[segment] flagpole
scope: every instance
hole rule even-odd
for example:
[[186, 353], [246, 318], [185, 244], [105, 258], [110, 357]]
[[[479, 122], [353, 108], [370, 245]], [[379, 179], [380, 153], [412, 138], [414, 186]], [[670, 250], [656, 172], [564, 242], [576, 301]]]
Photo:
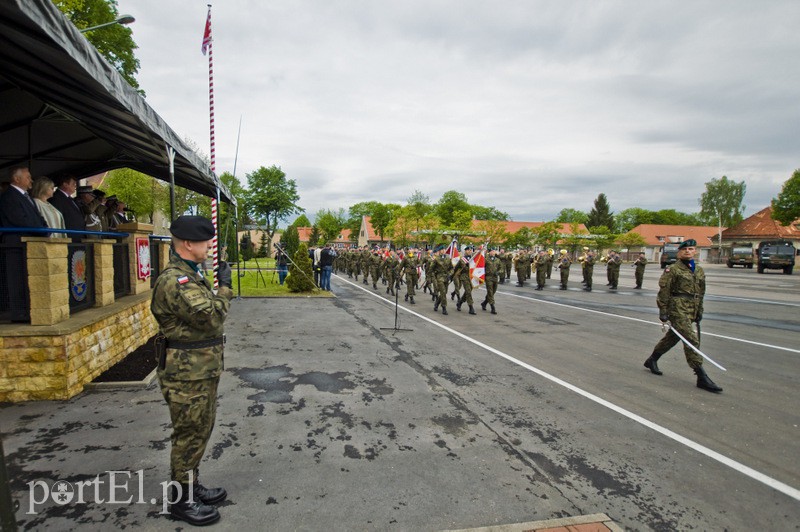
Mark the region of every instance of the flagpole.
[[[203, 42], [203, 52], [207, 48], [208, 52], [209, 70], [209, 106], [210, 128], [210, 165], [212, 174], [216, 175], [215, 136], [214, 92], [213, 75], [213, 40], [211, 34], [211, 4], [208, 4], [208, 13]], [[214, 288], [219, 288], [218, 272], [219, 268], [218, 238], [219, 234], [218, 213], [218, 201], [219, 189], [216, 196], [211, 199], [211, 210], [212, 222], [214, 226], [214, 238], [212, 239], [213, 273]]]

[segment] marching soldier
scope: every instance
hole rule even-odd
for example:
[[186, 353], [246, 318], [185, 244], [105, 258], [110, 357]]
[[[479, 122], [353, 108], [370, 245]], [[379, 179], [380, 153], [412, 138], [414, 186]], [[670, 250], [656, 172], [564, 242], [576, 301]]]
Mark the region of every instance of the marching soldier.
[[569, 276], [569, 269], [571, 265], [571, 261], [565, 248], [560, 251], [559, 263], [558, 267], [560, 271], [560, 290], [567, 290], [567, 284]]
[[407, 288], [406, 289], [405, 302], [410, 300], [410, 304], [415, 304], [414, 298], [415, 294], [415, 289], [417, 285], [419, 276], [418, 269], [420, 265], [420, 260], [416, 248], [412, 248], [404, 257], [400, 264], [401, 271], [405, 274]]
[[[664, 323], [668, 323], [695, 347], [699, 347], [699, 336], [692, 327], [692, 323], [697, 323], [698, 329], [703, 316], [703, 301], [705, 290], [705, 277], [703, 269], [693, 261], [696, 250], [696, 241], [690, 238], [680, 244], [677, 254], [678, 261], [665, 269], [659, 281], [659, 292], [657, 298], [660, 320]], [[688, 364], [697, 376], [697, 387], [715, 393], [724, 391], [708, 377], [703, 368], [703, 358], [687, 345], [684, 345], [684, 353]], [[671, 328], [655, 346], [651, 355], [643, 364], [654, 374], [662, 375], [657, 363], [660, 357], [681, 340]]]
[[434, 259], [433, 253], [431, 250], [427, 250], [422, 260], [422, 267], [425, 274], [425, 280], [423, 284], [423, 293], [430, 292], [432, 296], [432, 300], [435, 300], [435, 285], [434, 278], [431, 271], [431, 266]]
[[476, 315], [473, 305], [472, 290], [472, 283], [470, 273], [470, 262], [473, 250], [472, 246], [467, 246], [464, 250], [464, 254], [460, 257], [453, 270], [453, 276], [454, 282], [457, 278], [464, 291], [463, 295], [459, 297], [456, 307], [459, 312], [463, 303], [466, 302], [469, 308], [469, 314]]
[[585, 286], [586, 282], [586, 276], [585, 263], [586, 257], [589, 251], [589, 247], [585, 246], [583, 248], [583, 253], [576, 259], [581, 263], [582, 269], [582, 282]]
[[233, 295], [230, 266], [225, 262], [220, 263], [218, 278], [220, 285], [218, 293], [214, 294], [211, 286], [199, 272], [200, 266], [207, 256], [215, 231], [212, 221], [199, 216], [181, 216], [172, 223], [173, 247], [169, 263], [157, 279], [152, 293], [151, 310], [166, 341], [159, 350], [158, 377], [162, 392], [169, 408], [172, 425], [170, 464], [171, 468], [170, 515], [193, 525], [207, 525], [221, 518], [215, 505], [225, 500], [227, 494], [225, 488], [206, 488], [199, 482], [198, 469], [215, 422], [218, 383], [223, 366], [224, 337], [223, 328]]
[[373, 289], [377, 290], [377, 281], [379, 280], [381, 273], [381, 269], [383, 261], [382, 257], [380, 255], [380, 251], [377, 246], [373, 248], [372, 253], [369, 258], [369, 264], [370, 272], [372, 279]]
[[544, 250], [540, 250], [534, 262], [535, 267], [536, 271], [536, 277], [537, 285], [536, 290], [543, 290], [547, 276], [547, 268], [548, 258], [547, 254]]
[[527, 254], [526, 250], [523, 249], [518, 251], [513, 261], [517, 275], [518, 283], [517, 281], [517, 286], [521, 287], [524, 285], [524, 281], [528, 278], [525, 269], [530, 270], [530, 265]]
[[622, 260], [619, 254], [616, 250], [610, 250], [607, 265], [608, 276], [611, 289], [616, 291], [619, 281], [619, 273]]
[[501, 283], [505, 282], [510, 281], [514, 255], [510, 251], [506, 252], [507, 251], [501, 249], [500, 257], [502, 261], [504, 268], [504, 277], [502, 278]]
[[636, 289], [641, 289], [642, 287], [644, 273], [647, 262], [644, 252], [640, 252], [639, 256], [633, 265], [635, 268], [635, 273]]
[[491, 314], [496, 314], [494, 295], [496, 291], [498, 283], [498, 276], [501, 271], [504, 271], [504, 266], [497, 254], [496, 248], [489, 251], [489, 255], [486, 259], [485, 264], [485, 279], [486, 295], [484, 300], [481, 304], [482, 310], [486, 311], [486, 305], [489, 304], [491, 308]]
[[400, 266], [396, 252], [392, 250], [387, 258], [383, 262], [381, 268], [383, 277], [387, 281], [388, 285], [386, 291], [387, 294], [395, 295], [395, 287], [399, 288], [398, 281]]
[[431, 271], [436, 287], [436, 296], [434, 310], [436, 312], [441, 304], [443, 315], [447, 315], [447, 300], [449, 280], [452, 274], [453, 266], [450, 256], [444, 253], [445, 245], [440, 245], [437, 249], [437, 254], [431, 265]]
[[363, 274], [363, 284], [368, 285], [368, 280], [370, 272], [371, 260], [371, 254], [366, 244], [360, 252], [360, 264], [361, 270]]
[[554, 250], [551, 248], [547, 250], [547, 265], [546, 278], [550, 280], [553, 267], [554, 259]]
[[584, 282], [585, 286], [583, 290], [591, 292], [592, 291], [593, 273], [593, 269], [595, 262], [595, 256], [593, 251], [589, 250], [586, 251], [582, 265], [583, 266]]

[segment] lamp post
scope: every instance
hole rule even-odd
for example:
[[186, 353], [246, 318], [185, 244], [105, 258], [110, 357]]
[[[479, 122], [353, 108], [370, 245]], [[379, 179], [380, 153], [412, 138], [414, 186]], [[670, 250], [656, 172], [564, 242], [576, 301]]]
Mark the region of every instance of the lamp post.
[[87, 32], [117, 24], [126, 25], [135, 22], [135, 18], [131, 15], [125, 14], [115, 20], [110, 22], [105, 23], [80, 30], [79, 29], [80, 33], [87, 33]]

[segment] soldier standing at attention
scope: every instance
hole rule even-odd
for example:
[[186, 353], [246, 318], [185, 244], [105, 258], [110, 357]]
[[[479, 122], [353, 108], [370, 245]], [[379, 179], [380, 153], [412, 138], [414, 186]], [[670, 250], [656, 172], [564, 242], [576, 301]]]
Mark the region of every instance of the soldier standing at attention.
[[554, 260], [554, 250], [551, 248], [547, 250], [547, 267], [546, 278], [549, 279], [551, 278]]
[[544, 250], [540, 250], [534, 262], [536, 271], [536, 277], [537, 285], [536, 290], [543, 290], [545, 285], [545, 281], [547, 276], [547, 268], [548, 256]]
[[584, 246], [583, 249], [583, 254], [578, 257], [577, 260], [581, 263], [582, 269], [582, 283], [586, 285], [586, 279], [585, 260], [587, 255], [589, 251], [588, 247]]
[[501, 282], [510, 281], [513, 262], [513, 254], [509, 251], [510, 252], [501, 251], [500, 257], [503, 262], [504, 267], [505, 271], [505, 278]]
[[224, 488], [206, 488], [199, 482], [198, 467], [205, 450], [215, 422], [218, 383], [223, 366], [224, 337], [223, 326], [233, 297], [230, 265], [221, 262], [218, 276], [220, 288], [215, 296], [211, 286], [199, 272], [199, 267], [206, 258], [215, 232], [212, 222], [200, 216], [181, 216], [171, 223], [170, 231], [173, 236], [173, 251], [168, 265], [159, 276], [152, 291], [151, 310], [167, 343], [159, 353], [158, 377], [163, 395], [169, 408], [172, 425], [170, 466], [172, 483], [169, 496], [171, 516], [194, 525], [206, 525], [218, 520], [221, 516], [215, 506], [228, 496]]
[[560, 271], [560, 290], [567, 290], [567, 284], [569, 276], [569, 269], [571, 265], [571, 261], [565, 248], [560, 251], [559, 265], [558, 267]]
[[503, 284], [505, 282], [506, 274], [506, 270], [505, 266], [506, 260], [506, 254], [504, 248], [499, 249], [498, 259], [500, 262], [500, 269], [498, 270], [499, 280], [499, 284]]
[[484, 300], [481, 304], [482, 309], [486, 311], [486, 305], [489, 304], [491, 308], [491, 314], [496, 314], [494, 295], [496, 291], [498, 283], [498, 274], [505, 269], [501, 260], [497, 255], [497, 249], [491, 249], [485, 261], [485, 278], [486, 296]]
[[450, 256], [444, 253], [445, 245], [440, 245], [437, 249], [437, 254], [431, 265], [431, 272], [434, 278], [434, 282], [436, 287], [436, 296], [434, 310], [436, 312], [441, 304], [443, 315], [447, 315], [447, 300], [449, 280], [453, 270], [453, 264]]
[[595, 262], [595, 256], [593, 251], [590, 250], [585, 253], [584, 257], [583, 266], [584, 282], [585, 286], [584, 290], [591, 292], [592, 290], [593, 273], [593, 269]]
[[468, 246], [464, 248], [464, 253], [457, 263], [454, 268], [453, 275], [454, 282], [457, 278], [464, 290], [463, 295], [459, 297], [456, 307], [459, 312], [463, 303], [466, 302], [469, 308], [469, 314], [476, 315], [473, 305], [472, 290], [472, 283], [470, 273], [470, 263], [473, 250], [473, 246]]
[[530, 264], [527, 257], [526, 251], [523, 249], [517, 252], [516, 256], [513, 260], [518, 279], [517, 286], [522, 287], [527, 276], [525, 271], [526, 267], [530, 271]]
[[[703, 315], [703, 301], [705, 290], [705, 277], [703, 269], [694, 262], [693, 258], [696, 252], [696, 241], [690, 238], [680, 244], [677, 254], [678, 261], [665, 269], [659, 281], [659, 292], [657, 298], [660, 320], [665, 323], [669, 322], [688, 342], [699, 348], [699, 338], [692, 326], [692, 321], [699, 325]], [[724, 391], [708, 377], [703, 368], [703, 358], [688, 346], [684, 344], [684, 353], [688, 364], [697, 376], [697, 387], [709, 391], [717, 393]], [[656, 364], [659, 358], [681, 340], [671, 329], [656, 345], [650, 357], [643, 363], [655, 375], [663, 375]]]
[[405, 302], [410, 300], [410, 304], [415, 304], [414, 298], [415, 294], [415, 290], [419, 277], [418, 268], [420, 265], [420, 260], [418, 256], [416, 248], [411, 248], [407, 254], [404, 257], [400, 264], [401, 271], [405, 274], [407, 288], [407, 292], [405, 296]]
[[639, 256], [633, 265], [635, 268], [635, 273], [636, 289], [641, 289], [642, 287], [644, 273], [647, 262], [644, 252], [640, 252]]
[[619, 278], [619, 273], [622, 260], [620, 254], [616, 250], [612, 250], [609, 254], [608, 264], [607, 262], [608, 276], [611, 289], [616, 290], [618, 286]]

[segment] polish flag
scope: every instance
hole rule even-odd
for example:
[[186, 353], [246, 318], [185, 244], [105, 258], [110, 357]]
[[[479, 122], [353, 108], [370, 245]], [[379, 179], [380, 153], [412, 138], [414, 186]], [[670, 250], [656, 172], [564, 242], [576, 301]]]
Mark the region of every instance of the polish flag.
[[204, 31], [203, 39], [201, 48], [202, 54], [206, 56], [208, 48], [211, 44], [212, 37], [211, 32], [211, 7], [209, 4], [207, 19]]
[[458, 261], [461, 255], [458, 249], [458, 243], [456, 239], [453, 240], [446, 250], [446, 254], [451, 258], [453, 265], [457, 264]]
[[472, 257], [470, 261], [470, 277], [474, 289], [485, 282], [485, 256], [483, 247], [481, 247], [477, 254]]

